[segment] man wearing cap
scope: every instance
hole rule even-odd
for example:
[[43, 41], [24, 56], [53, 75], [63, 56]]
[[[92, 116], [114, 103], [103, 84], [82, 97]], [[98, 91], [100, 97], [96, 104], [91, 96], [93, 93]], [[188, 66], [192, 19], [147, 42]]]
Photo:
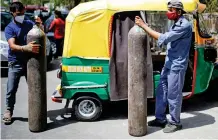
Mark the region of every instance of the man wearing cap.
[[[174, 22], [169, 31], [163, 34], [155, 31], [149, 27], [146, 22], [145, 24], [140, 17], [136, 16], [135, 19], [135, 23], [139, 26], [144, 29], [145, 32], [155, 39], [158, 40], [157, 43], [159, 47], [162, 45], [167, 45], [167, 51], [164, 66], [162, 70], [160, 79], [159, 84], [156, 90], [156, 102], [155, 115], [156, 119], [148, 122], [148, 126], [163, 127], [163, 132], [168, 133], [176, 131], [182, 129], [182, 126], [180, 122], [180, 116], [182, 104], [182, 97], [183, 99], [182, 91], [184, 83], [186, 68], [187, 70], [189, 55], [189, 51], [191, 46], [192, 32], [192, 28], [191, 23], [184, 18], [183, 13], [187, 13], [183, 9], [183, 4], [178, 0], [170, 0], [167, 5], [168, 6], [168, 10], [166, 14], [169, 20], [173, 20]], [[167, 122], [166, 113], [166, 108], [168, 104], [170, 116], [169, 120]]]

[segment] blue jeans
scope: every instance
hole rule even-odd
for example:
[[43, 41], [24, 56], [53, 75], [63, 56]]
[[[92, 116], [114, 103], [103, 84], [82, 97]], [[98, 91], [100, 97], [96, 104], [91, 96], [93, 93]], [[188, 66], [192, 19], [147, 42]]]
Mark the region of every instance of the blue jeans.
[[186, 69], [184, 70], [172, 70], [165, 67], [162, 70], [159, 84], [156, 90], [156, 100], [155, 117], [162, 122], [167, 121], [166, 116], [166, 110], [167, 104], [169, 107], [170, 118], [168, 121], [169, 123], [174, 124], [180, 124], [180, 116], [182, 104], [183, 95], [182, 94], [183, 84], [184, 86], [185, 73]]
[[25, 76], [26, 79], [27, 73], [26, 65], [21, 65], [13, 62], [9, 62], [8, 79], [7, 86], [6, 103], [6, 109], [9, 110], [13, 111], [14, 110], [14, 106], [16, 101], [16, 94], [18, 87], [20, 79], [21, 76]]

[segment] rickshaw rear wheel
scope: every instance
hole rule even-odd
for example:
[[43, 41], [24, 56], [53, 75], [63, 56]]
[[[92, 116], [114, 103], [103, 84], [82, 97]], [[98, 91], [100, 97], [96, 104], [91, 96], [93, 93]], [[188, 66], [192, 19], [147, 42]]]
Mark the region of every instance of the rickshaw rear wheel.
[[218, 81], [218, 79], [217, 77], [214, 81], [213, 79], [213, 91], [212, 89], [214, 99], [217, 101], [218, 101], [218, 89], [217, 85]]
[[218, 78], [211, 80], [208, 88], [206, 92], [209, 93], [209, 98], [211, 98], [213, 100], [218, 101], [218, 89], [217, 84], [218, 82]]
[[83, 97], [79, 97], [75, 99], [74, 100], [72, 107], [74, 111], [74, 114], [77, 120], [82, 121], [94, 121], [99, 119], [102, 113], [102, 102], [97, 98], [96, 97], [82, 96]]

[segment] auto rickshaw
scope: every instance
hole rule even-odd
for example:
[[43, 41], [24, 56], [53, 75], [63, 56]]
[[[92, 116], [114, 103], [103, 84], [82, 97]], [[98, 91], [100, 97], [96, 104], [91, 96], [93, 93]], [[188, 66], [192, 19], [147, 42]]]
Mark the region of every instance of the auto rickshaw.
[[[154, 29], [160, 32], [166, 32], [172, 23], [166, 18], [165, 14], [167, 10], [167, 0], [99, 0], [80, 4], [71, 10], [66, 19], [65, 36], [62, 60], [58, 74], [61, 81], [52, 96], [53, 102], [60, 102], [64, 99], [73, 100], [72, 109], [77, 119], [83, 121], [93, 121], [100, 118], [103, 108], [103, 103], [109, 101], [114, 101], [127, 100], [127, 66], [125, 60], [128, 54], [122, 53], [126, 51], [128, 45], [127, 40], [128, 31], [134, 26], [134, 19], [136, 15], [141, 16]], [[204, 10], [206, 6], [197, 0], [182, 0], [184, 7], [187, 12], [186, 16], [193, 24], [193, 35], [192, 46], [190, 51], [189, 64], [186, 74], [183, 92], [184, 99], [190, 98], [194, 95], [203, 93], [209, 86], [210, 80], [218, 77], [218, 70], [213, 68], [217, 55], [213, 45], [214, 40], [208, 32], [204, 24], [204, 20], [201, 14]], [[158, 49], [154, 40], [150, 39], [150, 47], [152, 52], [153, 74], [153, 84], [154, 91], [158, 84], [161, 70], [163, 66], [165, 57], [164, 49]], [[147, 94], [149, 99], [155, 98], [155, 91]]]

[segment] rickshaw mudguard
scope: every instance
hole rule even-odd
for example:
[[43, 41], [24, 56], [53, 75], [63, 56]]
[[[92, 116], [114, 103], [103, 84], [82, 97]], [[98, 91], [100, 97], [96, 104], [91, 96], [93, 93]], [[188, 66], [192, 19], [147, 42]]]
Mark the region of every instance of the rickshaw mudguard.
[[83, 81], [81, 82], [77, 82], [69, 86], [66, 86], [62, 87], [63, 95], [64, 98], [66, 99], [70, 99], [74, 98], [78, 93], [80, 97], [81, 95], [85, 94], [86, 96], [90, 94], [92, 97], [93, 93], [95, 96], [96, 94], [98, 98], [102, 100], [109, 100], [109, 98], [107, 90], [107, 83], [103, 84], [100, 84], [94, 83], [90, 81]]

